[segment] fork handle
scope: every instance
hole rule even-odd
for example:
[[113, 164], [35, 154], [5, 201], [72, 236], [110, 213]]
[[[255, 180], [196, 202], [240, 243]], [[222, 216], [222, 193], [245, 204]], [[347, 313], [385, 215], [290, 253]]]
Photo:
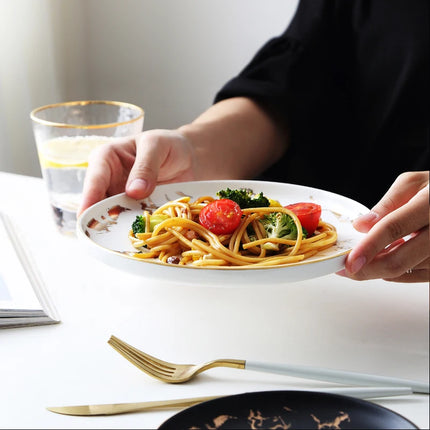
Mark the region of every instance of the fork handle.
[[420, 381], [397, 378], [361, 373], [315, 367], [296, 365], [289, 365], [273, 363], [266, 363], [246, 360], [245, 363], [245, 369], [269, 373], [282, 374], [301, 378], [333, 382], [344, 384], [363, 385], [382, 386], [411, 387], [414, 393], [429, 393], [429, 383]]
[[218, 359], [206, 363], [204, 366], [201, 366], [197, 373], [200, 373], [209, 369], [217, 367], [227, 367], [241, 369], [245, 369], [246, 360], [230, 359]]

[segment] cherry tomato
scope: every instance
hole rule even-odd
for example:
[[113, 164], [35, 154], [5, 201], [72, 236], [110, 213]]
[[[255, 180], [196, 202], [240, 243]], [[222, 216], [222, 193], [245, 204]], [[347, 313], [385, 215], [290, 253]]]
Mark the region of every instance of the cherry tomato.
[[200, 212], [199, 219], [201, 225], [215, 234], [230, 234], [239, 226], [242, 215], [242, 211], [239, 205], [235, 202], [229, 199], [218, 199], [220, 200], [215, 200], [206, 205]]
[[295, 213], [299, 219], [302, 225], [306, 230], [310, 237], [314, 232], [318, 226], [321, 215], [321, 206], [317, 204], [313, 203], [306, 203], [303, 202], [299, 203], [292, 204], [285, 206], [285, 207]]

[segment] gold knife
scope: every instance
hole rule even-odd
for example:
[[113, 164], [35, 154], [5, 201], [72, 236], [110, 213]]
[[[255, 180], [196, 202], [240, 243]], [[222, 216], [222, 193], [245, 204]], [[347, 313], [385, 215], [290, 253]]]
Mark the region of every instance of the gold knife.
[[[103, 404], [93, 405], [49, 407], [47, 409], [52, 412], [68, 415], [85, 416], [110, 415], [170, 408], [179, 407], [177, 408], [192, 406], [196, 404], [226, 396], [225, 395], [200, 397], [159, 401], [152, 401], [132, 403]], [[366, 399], [406, 395], [412, 394], [412, 389], [409, 387], [337, 387], [333, 388], [326, 388], [319, 390], [311, 390], [321, 392], [345, 395], [362, 399]]]
[[224, 396], [210, 396], [206, 397], [200, 397], [159, 401], [153, 401], [130, 403], [104, 404], [92, 405], [48, 407], [47, 409], [52, 412], [68, 415], [87, 416], [110, 415], [159, 409], [177, 407], [187, 407], [206, 401], [215, 399]]

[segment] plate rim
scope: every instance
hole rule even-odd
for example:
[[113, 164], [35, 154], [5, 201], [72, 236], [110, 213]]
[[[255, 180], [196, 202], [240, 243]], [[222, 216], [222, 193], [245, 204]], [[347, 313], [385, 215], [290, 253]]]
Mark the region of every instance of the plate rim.
[[240, 398], [241, 399], [248, 397], [261, 398], [277, 395], [292, 395], [311, 396], [348, 400], [358, 405], [382, 411], [401, 419], [406, 423], [410, 424], [412, 429], [419, 429], [419, 427], [412, 421], [401, 414], [386, 407], [365, 399], [362, 399], [342, 394], [332, 393], [316, 390], [305, 390], [294, 389], [290, 390], [270, 390], [252, 391], [228, 395], [227, 395], [200, 403], [186, 408], [176, 413], [167, 419], [159, 426], [157, 430], [167, 430], [171, 427], [167, 427], [178, 417], [193, 410], [210, 405]]
[[203, 272], [217, 272], [228, 273], [271, 270], [277, 270], [290, 269], [296, 267], [301, 267], [318, 263], [334, 261], [345, 256], [351, 251], [352, 247], [340, 251], [332, 255], [324, 256], [298, 262], [272, 266], [247, 267], [237, 266], [216, 266], [210, 267], [188, 266], [175, 266], [155, 260], [146, 260], [130, 255], [123, 251], [116, 250], [102, 245], [91, 238], [86, 232], [87, 226], [83, 225], [83, 222], [90, 212], [95, 210], [98, 206], [105, 205], [110, 202], [125, 199], [136, 204], [148, 199], [158, 190], [162, 192], [164, 188], [170, 188], [174, 186], [198, 186], [206, 184], [211, 185], [218, 184], [220, 189], [228, 185], [242, 184], [241, 187], [246, 186], [253, 188], [261, 184], [262, 186], [289, 187], [308, 193], [316, 192], [321, 193], [333, 198], [341, 198], [344, 202], [349, 202], [359, 210], [363, 214], [369, 211], [367, 207], [360, 203], [348, 197], [326, 190], [293, 183], [276, 182], [272, 181], [229, 179], [221, 180], [185, 181], [157, 185], [153, 192], [148, 197], [141, 199], [134, 199], [130, 197], [124, 192], [110, 196], [94, 204], [85, 210], [77, 219], [77, 236], [91, 246], [97, 248], [108, 255], [113, 258], [120, 257], [131, 264], [149, 264], [158, 267], [174, 269], [178, 268]]

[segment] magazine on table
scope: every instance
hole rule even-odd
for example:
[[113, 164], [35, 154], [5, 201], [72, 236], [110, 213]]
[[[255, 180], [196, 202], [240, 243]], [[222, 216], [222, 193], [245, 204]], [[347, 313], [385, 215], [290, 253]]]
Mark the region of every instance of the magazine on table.
[[18, 231], [9, 217], [0, 211], [0, 329], [37, 325], [54, 324], [60, 322], [59, 317], [46, 289], [44, 283], [23, 243]]

